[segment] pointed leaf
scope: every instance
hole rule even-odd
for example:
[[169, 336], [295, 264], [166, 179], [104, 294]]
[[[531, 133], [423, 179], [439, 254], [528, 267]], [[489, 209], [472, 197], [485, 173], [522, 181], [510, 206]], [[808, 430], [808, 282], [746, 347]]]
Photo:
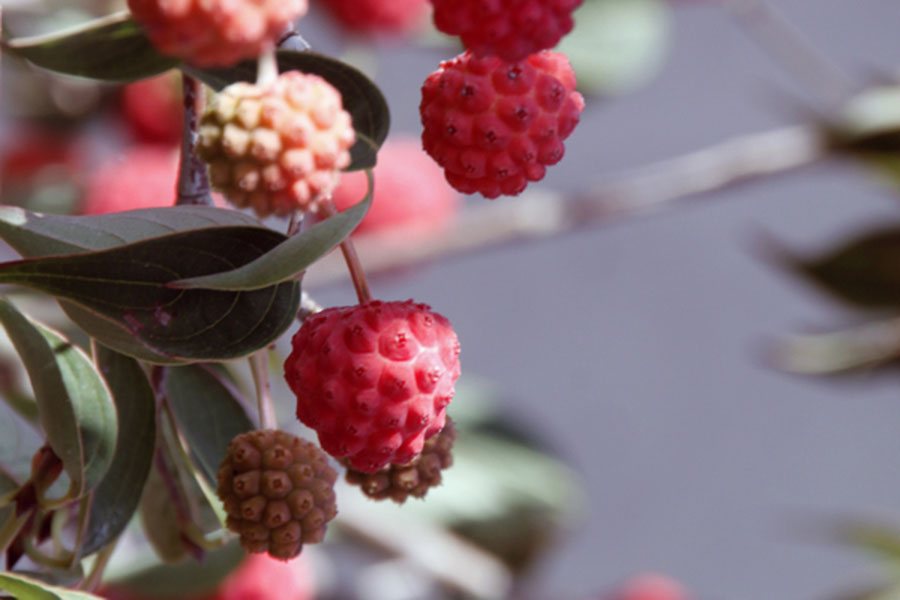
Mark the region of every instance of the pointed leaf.
[[786, 256], [784, 262], [827, 292], [856, 307], [870, 309], [892, 309], [900, 307], [900, 229], [894, 228], [871, 233], [843, 244], [820, 258], [807, 260]]
[[259, 222], [248, 215], [232, 210], [198, 206], [177, 206], [161, 208], [135, 210], [103, 215], [81, 216], [64, 216], [33, 213], [18, 207], [0, 207], [0, 237], [24, 257], [31, 258], [113, 248], [128, 243], [181, 231], [218, 226], [260, 226]]
[[141, 366], [133, 359], [98, 345], [96, 361], [108, 384], [115, 400], [119, 424], [117, 448], [109, 469], [94, 491], [91, 503], [87, 532], [80, 549], [80, 556], [86, 556], [100, 549], [117, 538], [127, 525], [136, 510], [153, 461], [156, 436], [156, 406], [154, 393]]
[[79, 26], [75, 28], [47, 35], [9, 40], [3, 44], [12, 53], [28, 60], [37, 66], [60, 73], [108, 81], [128, 81], [156, 75], [177, 66], [177, 59], [161, 55], [152, 45], [126, 10]]
[[171, 284], [176, 287], [188, 289], [198, 288], [222, 290], [254, 290], [288, 280], [329, 252], [351, 233], [361, 221], [371, 205], [373, 182], [371, 171], [367, 171], [369, 186], [366, 197], [359, 203], [347, 210], [334, 215], [302, 232], [289, 238], [278, 246], [250, 263], [231, 271], [177, 281]]
[[102, 598], [85, 592], [76, 591], [50, 585], [29, 577], [17, 573], [7, 572], [0, 572], [0, 590], [11, 593], [19, 600], [102, 600]]
[[[362, 73], [353, 67], [336, 59], [309, 51], [279, 50], [277, 55], [280, 72], [296, 70], [321, 76], [334, 86], [341, 93], [344, 107], [350, 114], [359, 138], [351, 150], [351, 164], [346, 170], [355, 170], [374, 167], [376, 160], [376, 152], [386, 138], [390, 124], [390, 116], [387, 102], [378, 87]], [[256, 61], [246, 61], [232, 67], [212, 69], [200, 69], [186, 65], [181, 66], [182, 70], [219, 90], [236, 81], [256, 81]]]
[[169, 369], [166, 385], [166, 394], [177, 421], [179, 430], [185, 437], [192, 451], [196, 456], [204, 474], [212, 485], [217, 485], [216, 473], [225, 455], [228, 444], [236, 436], [254, 428], [243, 407], [230, 388], [222, 383], [218, 376], [201, 364]]
[[[175, 280], [229, 270], [250, 262], [285, 240], [283, 235], [263, 227], [215, 227], [176, 233], [97, 252], [0, 263], [0, 282], [24, 285], [72, 302], [117, 326], [155, 353], [178, 359], [201, 360], [222, 360], [244, 356], [272, 342], [293, 322], [299, 304], [299, 283], [292, 281], [249, 292], [172, 289], [168, 284]], [[117, 340], [98, 336], [99, 341], [127, 354], [130, 350], [116, 344]]]
[[108, 388], [88, 357], [60, 334], [28, 319], [5, 299], [0, 299], [0, 323], [6, 330], [27, 369], [40, 411], [40, 421], [51, 447], [60, 459], [71, 481], [70, 493], [79, 496], [95, 487], [109, 467], [115, 447], [117, 431], [116, 413]]

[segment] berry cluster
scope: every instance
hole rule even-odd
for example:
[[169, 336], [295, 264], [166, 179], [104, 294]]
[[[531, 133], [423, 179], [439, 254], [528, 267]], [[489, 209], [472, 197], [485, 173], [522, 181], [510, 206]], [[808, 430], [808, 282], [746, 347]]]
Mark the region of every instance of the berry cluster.
[[424, 81], [420, 106], [423, 147], [444, 170], [447, 181], [462, 193], [479, 193], [488, 198], [521, 193], [529, 182], [544, 178], [546, 167], [559, 161], [564, 153], [563, 141], [572, 133], [584, 107], [583, 97], [575, 89], [575, 75], [565, 55], [549, 51], [573, 25], [571, 13], [583, 0], [498, 0], [494, 2], [433, 0], [435, 25], [444, 32], [459, 35], [469, 50], [451, 60], [442, 62], [439, 69]]

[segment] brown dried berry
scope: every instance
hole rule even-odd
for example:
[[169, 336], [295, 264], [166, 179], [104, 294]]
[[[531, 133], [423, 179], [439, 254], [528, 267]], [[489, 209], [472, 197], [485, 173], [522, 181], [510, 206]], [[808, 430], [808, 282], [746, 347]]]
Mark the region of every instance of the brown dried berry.
[[299, 554], [304, 543], [316, 543], [323, 539], [327, 522], [337, 514], [333, 487], [337, 473], [328, 463], [327, 455], [312, 443], [282, 431], [258, 430], [236, 436], [229, 445], [226, 456], [218, 470], [218, 495], [228, 516], [226, 526], [240, 535], [241, 544], [248, 552], [266, 552], [276, 559], [287, 560]]
[[347, 467], [346, 481], [351, 484], [360, 486], [364, 494], [373, 499], [380, 500], [389, 498], [398, 503], [404, 503], [409, 496], [423, 498], [430, 488], [438, 486], [442, 480], [442, 471], [452, 465], [452, 446], [456, 438], [456, 431], [452, 420], [448, 417], [444, 428], [425, 442], [422, 452], [413, 460], [404, 464], [391, 464], [374, 473], [366, 473], [352, 469], [346, 460], [341, 461]]

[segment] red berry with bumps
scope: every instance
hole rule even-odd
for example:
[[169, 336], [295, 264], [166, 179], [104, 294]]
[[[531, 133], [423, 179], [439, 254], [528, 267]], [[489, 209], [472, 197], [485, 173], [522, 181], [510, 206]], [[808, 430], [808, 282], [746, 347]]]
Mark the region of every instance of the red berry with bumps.
[[264, 86], [241, 82], [230, 85], [213, 99], [201, 119], [196, 151], [209, 165], [211, 185], [238, 207], [252, 207], [261, 218], [270, 215], [284, 216], [299, 210], [314, 210], [320, 200], [329, 196], [339, 182], [340, 170], [350, 165], [350, 148], [355, 140], [351, 117], [343, 108], [340, 92], [324, 79], [316, 75], [292, 71], [281, 74], [271, 85]]
[[452, 186], [463, 193], [479, 193], [488, 198], [522, 193], [528, 182], [543, 179], [547, 166], [557, 163], [564, 155], [563, 141], [574, 131], [584, 106], [584, 98], [575, 90], [576, 78], [566, 55], [544, 50], [519, 62], [510, 63], [495, 57], [479, 58], [468, 52], [441, 63], [439, 70], [431, 74], [423, 84], [420, 112], [423, 125], [422, 142], [425, 149], [445, 171], [445, 177]]
[[401, 34], [413, 32], [425, 23], [428, 11], [428, 0], [323, 0], [321, 3], [340, 24], [347, 29], [358, 33], [369, 34]]
[[554, 47], [562, 37], [571, 31], [574, 25], [572, 13], [584, 0], [493, 0], [489, 2], [482, 0], [431, 0], [434, 7], [434, 21], [436, 28], [447, 34], [460, 36], [465, 47], [478, 56], [497, 56], [507, 61], [519, 61], [536, 52]]
[[307, 9], [307, 0], [234, 0], [227, 2], [200, 0], [128, 0], [128, 5], [134, 18], [144, 29], [149, 39], [160, 52], [180, 58], [198, 67], [228, 66], [245, 59], [255, 58], [274, 45], [287, 26], [304, 14]]
[[[421, 142], [415, 137], [390, 137], [379, 150], [377, 163], [373, 170], [376, 183], [373, 193], [372, 205], [355, 232], [360, 234], [402, 228], [403, 243], [408, 243], [411, 237], [418, 239], [441, 232], [451, 225], [460, 207], [460, 197], [445, 181], [442, 171], [421, 148]], [[332, 199], [339, 210], [345, 210], [359, 202], [365, 196], [368, 186], [367, 178], [363, 172], [343, 173], [340, 183], [333, 193]]]
[[330, 308], [308, 318], [292, 340], [293, 350], [285, 362], [285, 378], [297, 397], [297, 416], [302, 422], [316, 431], [322, 448], [333, 456], [346, 459], [355, 470], [372, 473], [391, 463], [407, 463], [420, 454], [426, 439], [440, 432], [445, 423], [445, 409], [453, 396], [455, 383], [460, 373], [458, 339], [448, 320], [425, 305], [408, 302], [372, 301], [356, 306]]

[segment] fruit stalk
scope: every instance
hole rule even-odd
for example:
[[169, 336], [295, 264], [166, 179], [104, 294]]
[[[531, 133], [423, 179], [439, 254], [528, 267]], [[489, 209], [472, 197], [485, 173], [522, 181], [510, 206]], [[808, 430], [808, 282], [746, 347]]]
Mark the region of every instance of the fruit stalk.
[[176, 205], [212, 205], [210, 189], [206, 166], [194, 150], [197, 138], [198, 116], [202, 111], [204, 103], [202, 83], [185, 73], [182, 78], [183, 85], [184, 121], [177, 187]]
[[[349, 271], [360, 304], [366, 304], [372, 300], [371, 292], [361, 263], [353, 243], [348, 236], [340, 245], [344, 260]], [[328, 201], [321, 202], [319, 206], [319, 215], [326, 218], [336, 214], [337, 212], [333, 202], [329, 199]]]
[[267, 357], [268, 359], [267, 349], [263, 349], [249, 356], [250, 366], [255, 388], [260, 429], [277, 429], [277, 421], [271, 394], [270, 384], [268, 374]]

